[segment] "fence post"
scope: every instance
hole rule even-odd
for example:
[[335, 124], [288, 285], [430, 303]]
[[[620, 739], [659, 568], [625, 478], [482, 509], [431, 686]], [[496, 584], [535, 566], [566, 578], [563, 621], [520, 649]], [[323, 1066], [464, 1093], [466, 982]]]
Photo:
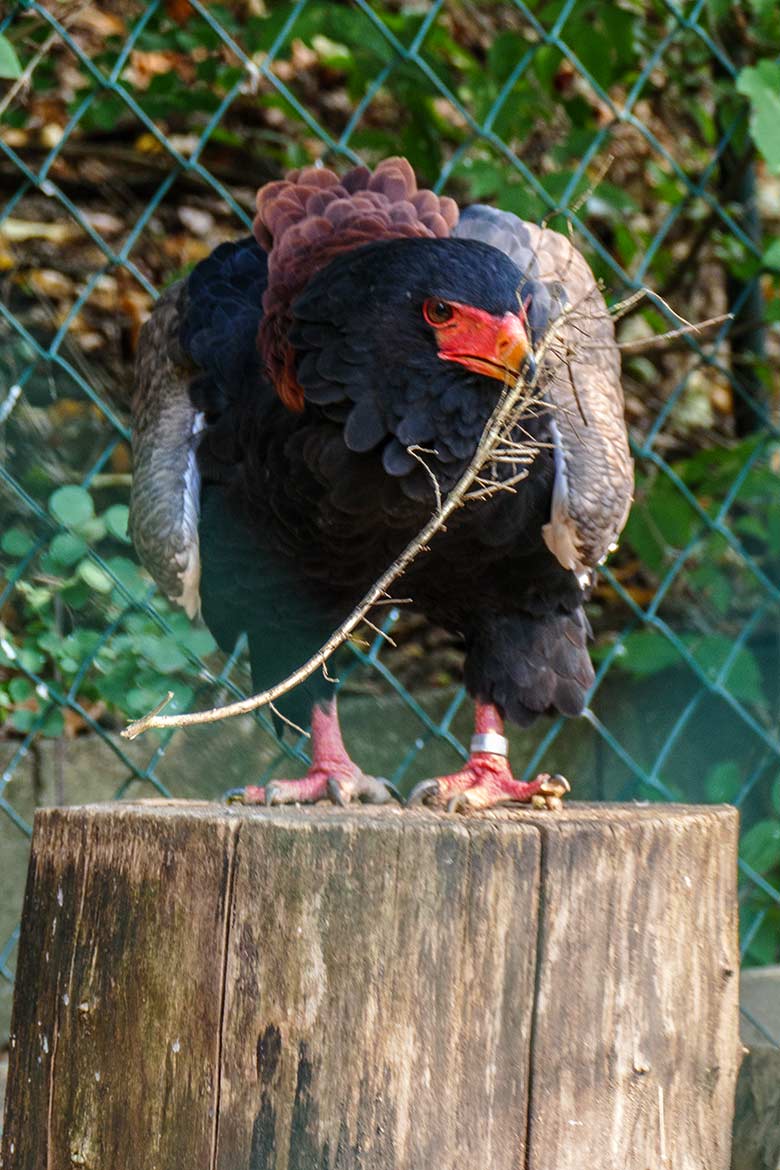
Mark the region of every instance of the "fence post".
[[727, 1170], [737, 1060], [736, 813], [724, 807], [572, 805], [559, 814], [509, 810], [470, 818], [386, 809], [235, 810], [205, 804], [153, 802], [38, 811], [21, 938], [3, 1153], [6, 1170], [121, 1167], [125, 1170], [316, 1170], [567, 1170], [589, 1165], [600, 1170]]

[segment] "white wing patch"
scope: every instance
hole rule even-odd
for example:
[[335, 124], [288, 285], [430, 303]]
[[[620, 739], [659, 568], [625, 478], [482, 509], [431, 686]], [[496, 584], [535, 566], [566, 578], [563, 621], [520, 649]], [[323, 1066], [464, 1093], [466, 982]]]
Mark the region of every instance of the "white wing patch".
[[552, 497], [550, 521], [543, 527], [542, 532], [545, 543], [563, 567], [580, 575], [587, 568], [582, 562], [582, 555], [578, 545], [577, 526], [569, 511], [569, 487], [564, 448], [559, 428], [555, 420], [551, 417], [550, 426], [552, 432], [555, 472]]
[[201, 572], [198, 529], [200, 509], [200, 476], [197, 464], [197, 435], [205, 428], [205, 416], [201, 411], [194, 415], [190, 433], [189, 448], [185, 473], [182, 506], [183, 527], [186, 540], [185, 555], [180, 577], [181, 589], [179, 596], [173, 599], [184, 608], [191, 620], [199, 614], [201, 605], [199, 589]]

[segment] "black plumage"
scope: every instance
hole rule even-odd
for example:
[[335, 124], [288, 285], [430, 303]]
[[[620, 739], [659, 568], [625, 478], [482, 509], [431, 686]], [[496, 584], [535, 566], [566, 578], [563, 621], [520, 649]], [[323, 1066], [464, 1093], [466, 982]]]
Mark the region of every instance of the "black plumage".
[[[309, 172], [276, 195], [259, 198], [267, 247], [268, 223], [277, 224], [270, 259], [254, 237], [218, 247], [176, 291], [176, 335], [154, 336], [154, 317], [140, 353], [136, 443], [150, 443], [152, 406], [165, 396], [156, 386], [153, 355], [162, 343], [175, 352], [179, 396], [186, 395], [190, 433], [177, 435], [197, 457], [197, 477], [183, 484], [180, 467], [165, 480], [148, 477], [135, 488], [134, 531], [143, 526], [147, 496], [177, 486], [180, 511], [194, 492], [199, 510], [200, 594], [204, 618], [226, 651], [241, 632], [248, 634], [255, 687], [271, 686], [308, 658], [426, 522], [436, 502], [431, 475], [445, 494], [466, 468], [502, 388], [500, 380], [444, 359], [423, 307], [432, 299], [469, 307], [499, 321], [524, 309], [528, 334], [537, 346], [566, 298], [565, 281], [545, 279], [535, 255], [521, 268], [523, 237], [510, 251], [480, 239], [448, 237], [452, 209], [442, 201], [441, 212], [407, 187], [406, 198], [378, 204], [387, 221], [376, 224], [361, 204], [358, 238], [337, 243], [366, 184], [355, 194], [298, 196]], [[579, 564], [562, 564], [550, 532], [554, 495], [580, 506], [593, 485], [578, 500], [562, 471], [561, 442], [553, 400], [517, 422], [516, 437], [537, 444], [537, 454], [516, 494], [503, 493], [461, 508], [408, 570], [401, 589], [429, 619], [463, 637], [466, 684], [473, 695], [523, 725], [542, 712], [579, 713], [592, 680]], [[313, 702], [326, 700], [330, 686], [319, 674], [279, 705], [296, 722], [307, 723]], [[616, 454], [629, 473], [622, 513], [630, 493], [630, 463], [626, 452]], [[294, 247], [297, 230], [310, 254], [308, 262]], [[157, 449], [174, 449], [157, 427]], [[507, 478], [520, 469], [508, 463], [499, 473]]]

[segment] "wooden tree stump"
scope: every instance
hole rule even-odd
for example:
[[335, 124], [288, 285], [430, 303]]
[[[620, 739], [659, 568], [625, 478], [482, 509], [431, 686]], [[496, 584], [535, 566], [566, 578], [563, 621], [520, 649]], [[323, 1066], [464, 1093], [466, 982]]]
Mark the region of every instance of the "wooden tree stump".
[[386, 809], [241, 809], [171, 802], [45, 810], [37, 813], [20, 948], [3, 1152], [5, 1170], [457, 1170], [727, 1170], [737, 1062], [736, 812], [722, 807], [570, 805], [560, 814], [520, 810], [464, 817]]

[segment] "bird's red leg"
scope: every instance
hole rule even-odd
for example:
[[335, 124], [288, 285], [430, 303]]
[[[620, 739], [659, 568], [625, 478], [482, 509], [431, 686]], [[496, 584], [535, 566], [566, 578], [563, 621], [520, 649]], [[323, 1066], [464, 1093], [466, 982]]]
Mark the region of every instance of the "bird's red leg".
[[355, 799], [370, 803], [386, 803], [394, 794], [387, 781], [365, 775], [349, 756], [343, 742], [335, 699], [323, 704], [315, 704], [312, 712], [311, 735], [312, 762], [305, 776], [296, 780], [273, 780], [262, 786], [248, 786], [227, 795], [249, 804], [313, 803], [326, 798], [343, 805]]
[[493, 704], [477, 702], [475, 713], [475, 733], [471, 742], [471, 754], [465, 766], [458, 772], [419, 783], [410, 795], [408, 803], [413, 804], [422, 802], [442, 805], [452, 811], [463, 809], [483, 809], [509, 802], [531, 802], [540, 807], [560, 807], [561, 798], [570, 788], [564, 777], [544, 773], [527, 783], [516, 780], [513, 776], [508, 761], [503, 719]]

